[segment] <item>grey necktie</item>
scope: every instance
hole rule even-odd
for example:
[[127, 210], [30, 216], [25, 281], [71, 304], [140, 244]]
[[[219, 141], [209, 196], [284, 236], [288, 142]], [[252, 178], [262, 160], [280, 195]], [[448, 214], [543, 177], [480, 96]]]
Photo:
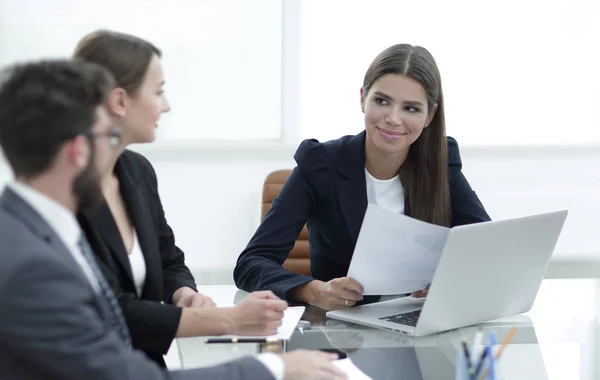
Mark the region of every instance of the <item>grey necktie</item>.
[[120, 307], [119, 303], [98, 266], [91, 248], [86, 238], [82, 235], [78, 242], [79, 247], [82, 253], [99, 283], [100, 289], [100, 295], [105, 298], [110, 307], [112, 314], [112, 325], [124, 342], [127, 347], [131, 348], [131, 341], [130, 334]]

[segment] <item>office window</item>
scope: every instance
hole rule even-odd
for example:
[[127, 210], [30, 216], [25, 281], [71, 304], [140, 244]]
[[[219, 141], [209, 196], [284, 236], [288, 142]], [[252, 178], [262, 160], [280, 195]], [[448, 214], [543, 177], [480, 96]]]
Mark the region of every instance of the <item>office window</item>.
[[546, 1], [538, 0], [490, 2], [471, 0], [446, 1], [442, 0], [407, 1], [389, 0], [344, 0], [306, 1], [302, 2], [301, 38], [300, 135], [304, 138], [314, 137], [324, 140], [359, 132], [365, 127], [359, 105], [359, 89], [368, 66], [379, 52], [395, 43], [409, 43], [425, 46], [436, 59], [442, 75], [448, 134], [457, 138], [462, 145], [530, 145], [595, 144], [600, 142], [600, 3], [596, 0], [568, 0]]
[[78, 40], [87, 33], [102, 28], [135, 34], [152, 42], [163, 51], [163, 63], [166, 81], [166, 93], [173, 110], [162, 117], [157, 133], [160, 139], [169, 140], [214, 139], [218, 140], [277, 139], [281, 137], [281, 66], [282, 12], [280, 0], [126, 0], [0, 0], [0, 66], [18, 60], [48, 57], [65, 57], [71, 55]]

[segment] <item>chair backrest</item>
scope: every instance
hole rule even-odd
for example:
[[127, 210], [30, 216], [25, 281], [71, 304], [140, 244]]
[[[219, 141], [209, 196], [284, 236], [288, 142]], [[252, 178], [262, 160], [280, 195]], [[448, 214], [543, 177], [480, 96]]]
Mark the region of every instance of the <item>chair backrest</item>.
[[[310, 260], [308, 238], [308, 232], [305, 225], [296, 240], [295, 244], [287, 259], [283, 264], [283, 267], [295, 273], [306, 275], [310, 275]], [[273, 200], [278, 194], [293, 170], [278, 170], [269, 174], [265, 179], [262, 196], [262, 211], [261, 220], [264, 219], [271, 206]]]

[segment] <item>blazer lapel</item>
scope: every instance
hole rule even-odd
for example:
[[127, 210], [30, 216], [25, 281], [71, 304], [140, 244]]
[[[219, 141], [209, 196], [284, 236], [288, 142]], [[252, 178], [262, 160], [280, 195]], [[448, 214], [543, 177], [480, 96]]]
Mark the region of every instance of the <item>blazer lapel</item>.
[[135, 169], [129, 165], [124, 159], [120, 159], [117, 163], [115, 170], [117, 176], [119, 180], [121, 193], [131, 221], [135, 229], [137, 236], [146, 264], [146, 279], [143, 291], [144, 295], [152, 299], [160, 299], [162, 296], [160, 292], [161, 287], [157, 287], [156, 284], [162, 284], [162, 265], [160, 253], [158, 250], [158, 233], [157, 229], [153, 223], [154, 219], [148, 207], [154, 204], [154, 200], [145, 198], [147, 191], [145, 185]]
[[[122, 237], [107, 203], [104, 202], [101, 204], [90, 208], [82, 212], [91, 228], [99, 234], [103, 243], [108, 247], [109, 251], [107, 254], [111, 255], [121, 268], [127, 274], [132, 286], [134, 285], [132, 272], [128, 256]], [[104, 252], [95, 252], [101, 254]]]
[[54, 247], [56, 251], [65, 262], [67, 264], [78, 273], [88, 282], [87, 278], [79, 265], [73, 257], [69, 249], [52, 228], [32, 206], [11, 189], [7, 187], [0, 197], [0, 205], [16, 217], [25, 223], [31, 230], [35, 234], [48, 244]]
[[353, 243], [356, 243], [367, 205], [366, 182], [364, 169], [365, 161], [365, 142], [366, 132], [363, 132], [353, 137], [342, 150], [337, 167], [337, 175], [334, 184], [340, 208]]

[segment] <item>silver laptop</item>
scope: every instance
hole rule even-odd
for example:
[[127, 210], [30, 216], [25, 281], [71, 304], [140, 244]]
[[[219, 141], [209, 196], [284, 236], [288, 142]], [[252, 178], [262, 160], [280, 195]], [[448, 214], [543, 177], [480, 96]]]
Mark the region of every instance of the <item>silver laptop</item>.
[[531, 309], [567, 216], [567, 210], [504, 220], [487, 222], [455, 227], [450, 230], [442, 255], [426, 298], [418, 299], [407, 297], [340, 310], [327, 312], [327, 317], [353, 323], [402, 332], [414, 336], [421, 336], [454, 329], [523, 313]]

